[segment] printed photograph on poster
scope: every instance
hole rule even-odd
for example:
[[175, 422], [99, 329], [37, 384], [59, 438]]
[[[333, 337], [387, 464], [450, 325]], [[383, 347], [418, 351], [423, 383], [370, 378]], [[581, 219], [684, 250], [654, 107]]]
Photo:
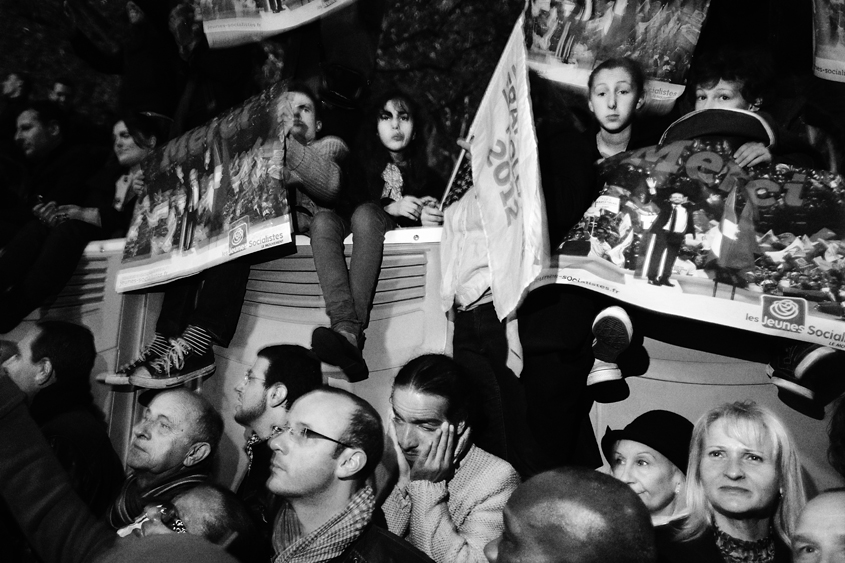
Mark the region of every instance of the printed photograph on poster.
[[205, 35], [211, 48], [224, 48], [259, 41], [267, 37], [291, 30], [316, 20], [338, 9], [352, 4], [355, 0], [201, 0], [200, 4]]
[[196, 273], [214, 265], [257, 251], [292, 242], [291, 218], [283, 174], [279, 174], [282, 155], [277, 108], [286, 99], [283, 86], [276, 86], [220, 117], [175, 139], [152, 154], [142, 165], [147, 188], [140, 196], [127, 234], [122, 265], [117, 280], [118, 292], [152, 286]]
[[845, 0], [813, 0], [814, 57], [814, 74], [818, 77], [839, 82], [845, 82]]
[[662, 145], [624, 153], [600, 162], [601, 194], [576, 226], [572, 228], [552, 259], [556, 266], [536, 283], [571, 283], [609, 294], [620, 300], [660, 312], [828, 345], [845, 350], [845, 185], [841, 176], [824, 171], [770, 163], [741, 169], [731, 155], [746, 141], [740, 134], [766, 136], [765, 127], [751, 128], [755, 115], [741, 111], [750, 122], [699, 138], [684, 134], [697, 128], [689, 123], [713, 123], [719, 120], [705, 113], [726, 110], [704, 110], [675, 123], [680, 135], [665, 137]]
[[646, 89], [651, 110], [663, 114], [684, 91], [685, 77], [709, 8], [710, 0], [531, 0], [526, 20], [529, 65], [548, 79], [563, 83], [585, 92], [590, 71], [606, 59], [617, 57], [630, 57], [640, 64], [647, 77]]

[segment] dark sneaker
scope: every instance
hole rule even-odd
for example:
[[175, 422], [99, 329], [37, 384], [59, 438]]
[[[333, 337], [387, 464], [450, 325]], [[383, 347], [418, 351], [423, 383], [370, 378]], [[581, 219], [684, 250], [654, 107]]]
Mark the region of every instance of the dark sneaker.
[[605, 362], [614, 363], [620, 353], [629, 346], [633, 333], [632, 323], [625, 310], [618, 306], [613, 306], [604, 309], [597, 315], [592, 325], [592, 331], [594, 335], [593, 354], [595, 359]]
[[185, 339], [181, 338], [170, 339], [171, 346], [165, 354], [148, 362], [143, 363], [129, 374], [129, 382], [138, 387], [154, 389], [161, 389], [173, 387], [198, 378], [204, 378], [213, 374], [216, 368], [213, 351], [210, 347], [204, 354], [197, 353]]
[[119, 386], [126, 385], [130, 385], [129, 374], [137, 368], [146, 363], [152, 361], [161, 355], [155, 348], [155, 339], [144, 348], [136, 358], [129, 362], [121, 365], [113, 372], [101, 373], [96, 376], [96, 380], [107, 385]]
[[333, 330], [325, 327], [317, 327], [312, 334], [312, 349], [321, 361], [330, 365], [340, 367], [350, 382], [357, 382], [367, 379], [369, 372], [368, 368], [359, 349], [348, 341], [344, 336]]
[[803, 343], [787, 346], [767, 364], [766, 371], [772, 382], [778, 389], [778, 398], [792, 409], [818, 420], [824, 419], [824, 406], [827, 398], [818, 395], [818, 388], [825, 373], [831, 370], [826, 368], [837, 353], [835, 349], [816, 344]]

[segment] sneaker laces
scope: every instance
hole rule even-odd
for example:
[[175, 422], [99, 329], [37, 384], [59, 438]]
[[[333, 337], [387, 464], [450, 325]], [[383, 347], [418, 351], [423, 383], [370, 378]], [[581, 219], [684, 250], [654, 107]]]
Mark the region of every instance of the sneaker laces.
[[142, 363], [148, 358], [153, 355], [155, 340], [149, 342], [136, 358], [127, 363], [123, 364], [118, 368], [118, 372], [125, 372]]
[[186, 356], [191, 353], [192, 348], [188, 342], [180, 338], [170, 339], [171, 346], [166, 354], [150, 363], [150, 365], [156, 372], [164, 372], [168, 377], [173, 369], [180, 370], [184, 367]]

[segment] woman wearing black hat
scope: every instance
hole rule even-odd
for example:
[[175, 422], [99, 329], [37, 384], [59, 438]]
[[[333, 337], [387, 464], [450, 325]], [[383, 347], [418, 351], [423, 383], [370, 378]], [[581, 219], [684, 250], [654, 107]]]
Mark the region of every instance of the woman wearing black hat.
[[608, 428], [602, 442], [602, 450], [611, 467], [613, 476], [629, 485], [639, 496], [651, 513], [653, 524], [659, 525], [684, 516], [684, 492], [688, 453], [693, 424], [682, 416], [668, 411], [655, 410], [642, 414], [622, 430], [612, 430]]

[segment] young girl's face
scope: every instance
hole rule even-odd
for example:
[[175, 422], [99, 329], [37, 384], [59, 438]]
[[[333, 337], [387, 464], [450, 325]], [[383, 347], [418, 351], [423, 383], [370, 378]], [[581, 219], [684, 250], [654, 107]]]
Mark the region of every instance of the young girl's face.
[[643, 97], [637, 92], [632, 79], [628, 71], [622, 68], [612, 68], [599, 71], [594, 78], [589, 100], [589, 107], [604, 130], [613, 133], [620, 132], [630, 125], [633, 119], [635, 111], [643, 105]]
[[737, 109], [755, 111], [756, 106], [744, 98], [741, 92], [743, 84], [738, 81], [728, 81], [720, 79], [718, 83], [710, 87], [699, 85], [696, 87], [695, 110], [710, 109]]
[[405, 150], [414, 136], [414, 123], [412, 117], [404, 103], [398, 100], [389, 100], [379, 113], [377, 127], [378, 135], [383, 145], [392, 153], [399, 153]]

